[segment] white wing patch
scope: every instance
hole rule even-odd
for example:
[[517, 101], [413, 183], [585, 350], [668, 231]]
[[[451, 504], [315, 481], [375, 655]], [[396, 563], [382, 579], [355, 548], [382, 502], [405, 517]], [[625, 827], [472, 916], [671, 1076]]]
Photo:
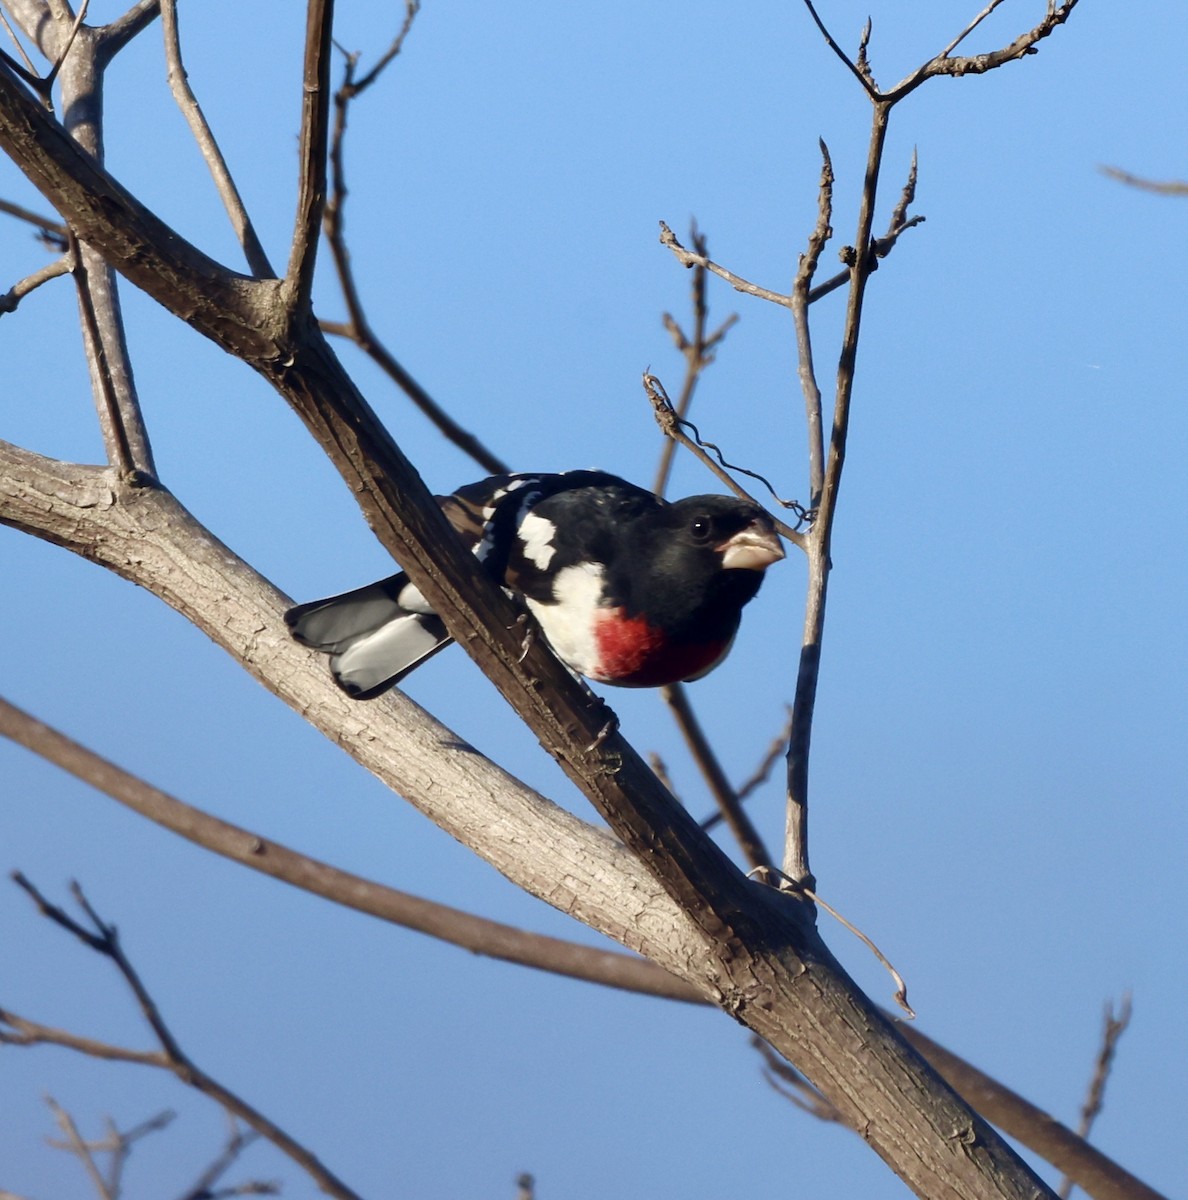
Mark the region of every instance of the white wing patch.
[[603, 592], [603, 565], [587, 562], [563, 568], [553, 580], [554, 602], [547, 604], [524, 598], [558, 657], [578, 673], [589, 676], [598, 670], [599, 654], [595, 637], [596, 615]]
[[[551, 543], [556, 530], [552, 522], [529, 511], [519, 521], [518, 530], [524, 556], [542, 571], [546, 571], [557, 550]], [[525, 504], [528, 508], [535, 501], [536, 497], [529, 497]]]

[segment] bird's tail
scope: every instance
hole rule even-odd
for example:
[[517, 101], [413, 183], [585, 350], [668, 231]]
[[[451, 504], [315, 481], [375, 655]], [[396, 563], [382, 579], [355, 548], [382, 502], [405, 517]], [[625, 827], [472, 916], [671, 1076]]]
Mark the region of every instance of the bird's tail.
[[382, 693], [452, 641], [443, 623], [403, 572], [387, 579], [344, 594], [296, 606], [285, 613], [285, 620], [296, 640], [331, 655], [329, 667], [338, 686], [354, 699], [370, 699]]

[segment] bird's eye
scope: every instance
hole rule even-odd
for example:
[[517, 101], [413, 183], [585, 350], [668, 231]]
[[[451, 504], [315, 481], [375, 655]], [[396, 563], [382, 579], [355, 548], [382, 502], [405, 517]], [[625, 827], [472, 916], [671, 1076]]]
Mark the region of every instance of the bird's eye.
[[706, 517], [698, 517], [693, 520], [690, 526], [690, 531], [695, 541], [702, 542], [708, 541], [712, 534], [712, 525], [710, 520]]

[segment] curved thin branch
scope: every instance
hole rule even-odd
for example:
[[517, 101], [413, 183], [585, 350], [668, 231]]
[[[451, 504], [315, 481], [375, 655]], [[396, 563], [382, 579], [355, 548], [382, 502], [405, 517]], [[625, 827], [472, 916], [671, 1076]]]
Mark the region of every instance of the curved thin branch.
[[183, 63], [177, 20], [176, 0], [159, 0], [169, 85], [176, 102], [184, 117], [207, 165], [252, 273], [260, 278], [275, 278], [276, 274], [259, 239], [220, 149], [188, 80], [188, 74]]
[[154, 787], [0, 698], [0, 733], [65, 770], [134, 811], [194, 843], [259, 872], [349, 908], [453, 944], [477, 954], [604, 985], [685, 1002], [704, 1003], [704, 997], [691, 986], [643, 959], [529, 932], [388, 887], [334, 867], [201, 811]]
[[513, 469], [485, 446], [483, 442], [453, 419], [391, 353], [376, 334], [367, 317], [356, 283], [345, 233], [345, 207], [348, 190], [346, 183], [344, 147], [350, 107], [353, 101], [371, 85], [400, 52], [419, 9], [418, 0], [407, 0], [405, 19], [396, 37], [374, 68], [358, 81], [354, 78], [355, 57], [347, 55], [344, 79], [334, 96], [334, 119], [329, 152], [331, 188], [323, 216], [323, 225], [348, 315], [347, 322], [321, 321], [322, 332], [349, 339], [375, 362], [431, 422], [445, 438], [492, 474], [505, 473]]
[[892, 89], [875, 98], [895, 102], [903, 98], [926, 80], [943, 75], [955, 77], [982, 74], [1037, 52], [1037, 43], [1047, 37], [1068, 19], [1079, 0], [1068, 0], [1058, 6], [1050, 1], [1045, 19], [1001, 49], [979, 55], [951, 57], [951, 51], [991, 13], [1003, 0], [992, 0], [942, 52], [918, 68]]
[[70, 257], [65, 255], [42, 267], [14, 285], [11, 289], [0, 295], [0, 316], [14, 311], [26, 296], [50, 280], [71, 272]]

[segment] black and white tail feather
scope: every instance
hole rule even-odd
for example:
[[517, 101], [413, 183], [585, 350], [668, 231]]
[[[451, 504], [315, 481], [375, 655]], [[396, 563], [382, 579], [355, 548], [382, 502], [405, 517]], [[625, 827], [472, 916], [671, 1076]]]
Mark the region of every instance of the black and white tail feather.
[[351, 698], [372, 699], [401, 681], [409, 673], [452, 642], [442, 622], [404, 572], [386, 579], [343, 594], [294, 607], [284, 616], [295, 640], [330, 655], [330, 668], [336, 682]]

